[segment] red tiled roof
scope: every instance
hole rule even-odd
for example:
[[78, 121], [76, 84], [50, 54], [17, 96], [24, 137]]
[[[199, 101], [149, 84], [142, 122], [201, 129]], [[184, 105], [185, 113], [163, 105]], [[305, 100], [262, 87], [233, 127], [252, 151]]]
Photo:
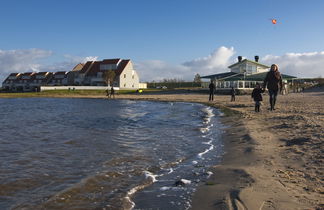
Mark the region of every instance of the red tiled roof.
[[37, 72], [36, 75], [44, 75], [44, 76], [49, 72]]
[[21, 74], [23, 75], [21, 76], [31, 76], [35, 74], [35, 72], [26, 72]]
[[[34, 72], [24, 72], [26, 73], [22, 73], [21, 77], [18, 79], [23, 80], [29, 80], [34, 78], [32, 77], [34, 77], [36, 73]], [[30, 76], [30, 78], [28, 79], [21, 78], [25, 76]]]
[[94, 76], [98, 73], [96, 72], [101, 72], [100, 69], [100, 65], [101, 61], [94, 61], [91, 67], [87, 73], [87, 76]]
[[64, 71], [58, 71], [60, 72], [56, 72], [53, 74], [58, 75], [64, 75], [68, 72]]
[[118, 64], [118, 62], [122, 59], [118, 58], [115, 58], [117, 59], [105, 59], [102, 61], [100, 62], [103, 64]]
[[[4, 81], [4, 82], [7, 81], [13, 81], [18, 79], [22, 76], [21, 75], [20, 73], [11, 73]], [[12, 79], [10, 77], [16, 77]]]
[[127, 64], [128, 64], [130, 60], [122, 60], [119, 64], [116, 71], [116, 75], [120, 75], [125, 68]]
[[[115, 69], [116, 76], [119, 76], [123, 71], [130, 60], [111, 59], [108, 59], [107, 59], [103, 61], [95, 61], [92, 65], [88, 72], [87, 71], [87, 76], [94, 76], [99, 72], [105, 72], [105, 70], [100, 70], [100, 64], [108, 64], [107, 61], [109, 60], [109, 62], [116, 62], [114, 63], [108, 63], [111, 64], [116, 64], [118, 63], [116, 71]], [[84, 70], [83, 68], [82, 71], [85, 72], [88, 68], [88, 67]], [[85, 64], [84, 68], [86, 66]]]
[[[53, 75], [53, 73], [51, 72], [39, 72], [35, 74], [35, 76], [30, 79], [30, 81], [39, 80], [41, 80], [43, 82], [47, 82]], [[42, 79], [36, 78], [37, 75], [41, 75], [46, 76]]]
[[85, 73], [89, 67], [91, 65], [92, 61], [88, 61], [88, 62], [84, 64], [82, 70], [81, 68], [80, 73]]

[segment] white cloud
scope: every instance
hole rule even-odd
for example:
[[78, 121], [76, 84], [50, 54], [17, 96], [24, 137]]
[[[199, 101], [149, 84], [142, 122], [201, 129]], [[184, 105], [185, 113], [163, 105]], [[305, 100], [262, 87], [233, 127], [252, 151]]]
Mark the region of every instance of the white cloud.
[[98, 60], [98, 56], [91, 56], [83, 57], [71, 55], [66, 54], [66, 55], [63, 56], [71, 62], [78, 63], [84, 63], [88, 61], [96, 61]]
[[227, 66], [230, 65], [231, 57], [235, 54], [234, 47], [229, 48], [222, 46], [214, 51], [209, 55], [205, 57], [199, 58], [179, 64], [170, 64], [166, 62], [159, 60], [153, 60], [138, 62], [135, 63], [135, 69], [139, 72], [141, 80], [144, 81], [161, 80], [165, 78], [168, 79], [172, 78], [183, 79], [191, 82], [194, 78], [195, 74], [199, 73], [201, 76], [206, 75], [213, 74], [221, 72], [228, 71]]
[[189, 68], [182, 65], [169, 64], [169, 63], [163, 61], [157, 60], [146, 60], [148, 61], [143, 61], [134, 63], [134, 66], [138, 73], [141, 81], [151, 81], [153, 80], [158, 81], [164, 79], [168, 79], [172, 78], [183, 79], [187, 77], [187, 76], [191, 76], [192, 78], [192, 74]]
[[11, 73], [16, 72], [36, 71], [40, 68], [40, 64], [37, 63], [37, 60], [48, 57], [49, 56], [53, 54], [51, 53], [53, 52], [44, 50], [38, 49], [24, 49], [20, 50], [0, 50], [0, 79], [1, 81]]
[[64, 55], [66, 61], [58, 62], [53, 64], [45, 65], [42, 66], [38, 69], [41, 71], [48, 71], [52, 72], [59, 71], [69, 71], [73, 69], [78, 63], [84, 63], [88, 61], [96, 61], [98, 58], [98, 56], [90, 56], [84, 57], [69, 55]]
[[[213, 74], [229, 71], [228, 66], [236, 62], [236, 58], [234, 58], [235, 52], [233, 47], [228, 48], [223, 46], [217, 49], [209, 55], [207, 56], [187, 61], [182, 64], [175, 65], [159, 60], [145, 61], [136, 63], [135, 67], [139, 71], [141, 80], [144, 81], [161, 80], [165, 78], [174, 78], [183, 79], [189, 81], [193, 80], [196, 73], [198, 73], [203, 76]], [[324, 51], [320, 52], [296, 53], [287, 53], [281, 56], [275, 55], [267, 55], [260, 59], [260, 62], [270, 66], [271, 64], [275, 63], [279, 65], [280, 72], [293, 76], [310, 78], [315, 77], [324, 77]]]
[[[237, 60], [233, 56], [235, 55], [235, 51], [233, 47], [229, 48], [222, 46], [207, 56], [184, 62], [181, 64], [174, 64], [159, 60], [151, 60], [135, 62], [134, 65], [140, 76], [141, 81], [148, 81], [174, 78], [192, 81], [196, 73], [199, 73], [201, 76], [225, 72], [229, 71], [228, 66]], [[39, 49], [24, 49], [22, 50], [0, 50], [0, 82], [4, 80], [10, 73], [16, 72], [39, 71], [67, 71], [72, 69], [76, 64], [99, 59], [95, 56], [84, 57], [69, 55], [64, 55], [65, 60], [64, 61], [51, 64], [42, 64], [41, 60], [50, 57], [53, 53], [50, 51]], [[279, 69], [283, 74], [287, 74], [299, 77], [324, 77], [324, 51], [320, 52], [298, 53], [287, 53], [281, 56], [275, 55], [267, 55], [261, 58], [259, 62], [269, 65], [275, 63], [279, 65]]]
[[187, 66], [191, 68], [202, 69], [203, 71], [207, 71], [211, 73], [222, 71], [226, 69], [229, 64], [230, 59], [235, 53], [234, 49], [233, 47], [229, 48], [222, 46], [213, 52], [209, 55], [205, 57], [195, 59], [191, 61], [184, 62], [183, 65]]
[[82, 57], [67, 55], [64, 56], [66, 60], [64, 61], [51, 64], [42, 64], [41, 60], [49, 57], [53, 55], [52, 51], [50, 51], [39, 49], [18, 49], [16, 50], [0, 50], [0, 84], [10, 73], [21, 72], [25, 72], [32, 71], [36, 72], [41, 71], [68, 71], [72, 69], [75, 65], [81, 62], [85, 62], [91, 60], [97, 60], [98, 57], [92, 56]]
[[288, 74], [293, 76], [310, 78], [315, 77], [324, 77], [324, 51], [320, 52], [297, 53], [287, 53], [281, 56], [269, 55], [264, 56], [261, 61], [270, 65], [273, 63], [278, 64], [280, 72], [284, 74]]

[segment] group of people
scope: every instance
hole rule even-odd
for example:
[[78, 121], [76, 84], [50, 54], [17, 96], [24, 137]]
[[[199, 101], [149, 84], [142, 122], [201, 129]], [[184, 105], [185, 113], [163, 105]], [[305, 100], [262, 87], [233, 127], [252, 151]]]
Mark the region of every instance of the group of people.
[[[260, 112], [260, 107], [262, 99], [263, 101], [262, 94], [263, 93], [264, 93], [266, 88], [268, 89], [269, 95], [270, 111], [276, 110], [275, 109], [276, 101], [279, 90], [281, 92], [283, 88], [282, 77], [276, 64], [272, 64], [270, 70], [267, 74], [263, 82], [263, 83], [262, 87], [261, 84], [257, 83], [255, 88], [253, 90], [251, 96], [255, 102], [255, 112]], [[213, 101], [214, 97], [214, 93], [216, 88], [214, 84], [214, 83], [211, 82], [209, 86], [210, 93], [209, 96], [209, 101]], [[231, 94], [231, 101], [235, 101], [235, 89], [232, 87], [230, 94]]]

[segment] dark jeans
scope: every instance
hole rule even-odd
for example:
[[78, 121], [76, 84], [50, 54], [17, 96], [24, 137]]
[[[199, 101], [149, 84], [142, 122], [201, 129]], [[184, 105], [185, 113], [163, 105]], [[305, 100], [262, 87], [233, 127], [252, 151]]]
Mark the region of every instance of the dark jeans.
[[260, 112], [260, 103], [261, 105], [260, 101], [255, 101], [255, 112]]
[[209, 101], [213, 101], [214, 99], [214, 90], [210, 90], [209, 99]]
[[269, 103], [270, 101], [270, 109], [273, 110], [275, 109], [276, 99], [278, 94], [278, 90], [269, 90], [269, 94], [270, 98]]

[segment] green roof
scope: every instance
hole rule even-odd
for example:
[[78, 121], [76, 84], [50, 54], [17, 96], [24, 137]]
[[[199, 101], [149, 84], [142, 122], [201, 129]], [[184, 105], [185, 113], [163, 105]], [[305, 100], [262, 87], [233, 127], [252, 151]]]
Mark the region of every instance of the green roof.
[[214, 75], [203, 76], [200, 78], [211, 79], [222, 79], [230, 77], [237, 75], [238, 75], [238, 73], [230, 72], [224, 72], [226, 73], [212, 74]]

